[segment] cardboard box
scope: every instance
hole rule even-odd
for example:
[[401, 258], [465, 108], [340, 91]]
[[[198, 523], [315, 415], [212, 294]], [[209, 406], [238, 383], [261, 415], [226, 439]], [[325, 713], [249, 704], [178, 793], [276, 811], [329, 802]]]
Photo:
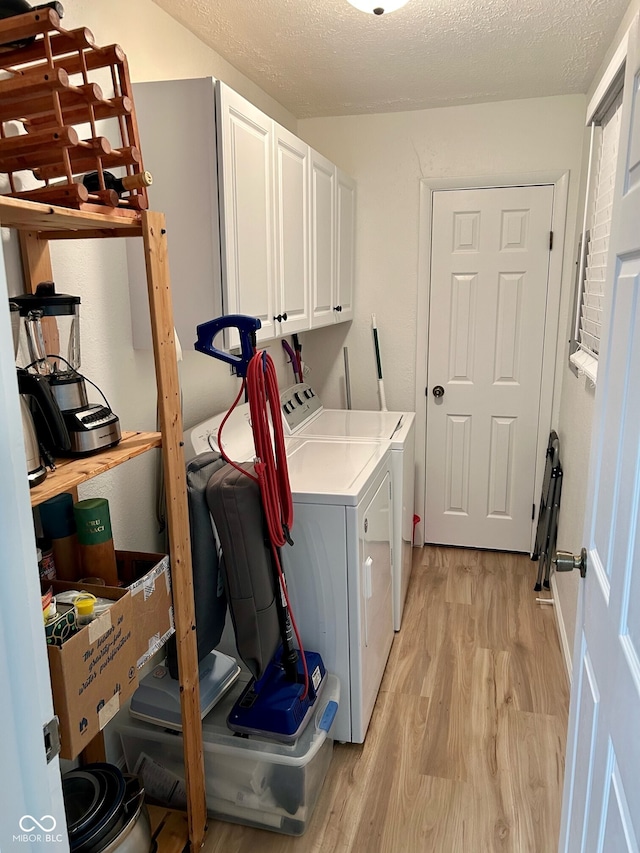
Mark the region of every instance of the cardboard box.
[[138, 687], [135, 620], [131, 594], [128, 590], [97, 586], [52, 582], [54, 592], [71, 589], [87, 590], [97, 596], [114, 600], [114, 604], [105, 612], [68, 639], [61, 647], [47, 646], [55, 713], [60, 719], [61, 758], [74, 759], [117, 713], [123, 703]]
[[132, 599], [136, 638], [138, 669], [145, 664], [167, 641], [171, 635], [175, 632], [169, 562], [169, 556], [159, 554], [124, 551], [116, 551], [116, 557], [119, 579], [128, 586]]

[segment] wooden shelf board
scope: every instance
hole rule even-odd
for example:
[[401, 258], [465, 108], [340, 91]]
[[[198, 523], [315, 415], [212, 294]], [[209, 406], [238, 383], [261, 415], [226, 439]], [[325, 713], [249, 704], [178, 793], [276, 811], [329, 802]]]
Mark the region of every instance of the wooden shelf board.
[[112, 213], [97, 212], [93, 209], [80, 211], [54, 205], [0, 196], [0, 226], [38, 232], [49, 239], [110, 237], [125, 236], [140, 236], [142, 232], [140, 212], [120, 209]]
[[35, 506], [60, 493], [67, 491], [96, 476], [150, 450], [161, 446], [161, 434], [154, 432], [124, 432], [121, 442], [116, 446], [87, 457], [56, 459], [56, 470], [48, 472], [46, 479], [39, 485], [30, 490], [31, 504]]
[[157, 844], [157, 853], [182, 853], [189, 845], [189, 831], [187, 814], [164, 807], [148, 805], [149, 814], [151, 821], [152, 835]]

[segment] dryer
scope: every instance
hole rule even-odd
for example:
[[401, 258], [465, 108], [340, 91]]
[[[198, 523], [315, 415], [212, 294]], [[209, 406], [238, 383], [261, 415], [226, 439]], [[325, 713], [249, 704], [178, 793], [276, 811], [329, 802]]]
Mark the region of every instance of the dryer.
[[392, 541], [394, 629], [399, 632], [412, 568], [415, 462], [415, 412], [401, 412], [325, 409], [316, 393], [308, 383], [299, 383], [283, 391], [280, 398], [286, 433], [290, 435], [312, 437], [334, 437], [344, 439], [360, 438], [390, 440], [391, 446], [393, 493], [393, 536]]
[[[392, 516], [391, 445], [389, 441], [364, 439], [341, 441], [331, 438], [290, 437], [286, 440], [288, 466], [294, 506], [293, 546], [285, 546], [281, 552], [290, 600], [304, 646], [321, 654], [328, 671], [338, 676], [341, 683], [341, 699], [334, 726], [334, 737], [340, 741], [363, 743], [393, 640], [392, 566], [391, 559]], [[244, 462], [254, 458], [248, 403], [237, 407], [223, 428], [223, 448], [231, 459]], [[185, 441], [197, 453], [217, 448], [217, 431], [224, 413], [185, 432]]]

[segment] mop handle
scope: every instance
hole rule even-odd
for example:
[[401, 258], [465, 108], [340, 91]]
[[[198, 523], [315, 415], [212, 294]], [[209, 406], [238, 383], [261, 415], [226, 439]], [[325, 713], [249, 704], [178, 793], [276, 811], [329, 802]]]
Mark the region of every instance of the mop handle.
[[345, 370], [345, 382], [346, 404], [348, 410], [352, 410], [350, 378], [349, 365], [348, 347], [344, 346], [343, 349], [344, 362]]
[[381, 411], [387, 411], [386, 400], [385, 395], [381, 361], [377, 327], [375, 314], [372, 314], [372, 326], [376, 360], [378, 384], [380, 400], [380, 407]]

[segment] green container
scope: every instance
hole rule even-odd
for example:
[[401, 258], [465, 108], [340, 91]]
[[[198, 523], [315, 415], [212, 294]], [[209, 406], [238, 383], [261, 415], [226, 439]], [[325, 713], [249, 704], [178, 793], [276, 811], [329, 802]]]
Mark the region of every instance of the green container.
[[74, 506], [74, 514], [77, 530], [78, 542], [82, 545], [96, 545], [108, 542], [112, 539], [112, 533], [108, 499], [100, 498], [93, 498], [76, 502]]
[[87, 577], [95, 577], [102, 578], [108, 586], [118, 586], [119, 582], [112, 533], [108, 501], [103, 498], [93, 498], [77, 502], [74, 506], [74, 516], [76, 521], [79, 559], [80, 578]]

